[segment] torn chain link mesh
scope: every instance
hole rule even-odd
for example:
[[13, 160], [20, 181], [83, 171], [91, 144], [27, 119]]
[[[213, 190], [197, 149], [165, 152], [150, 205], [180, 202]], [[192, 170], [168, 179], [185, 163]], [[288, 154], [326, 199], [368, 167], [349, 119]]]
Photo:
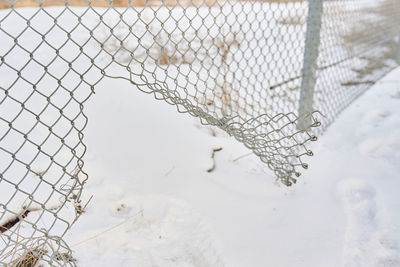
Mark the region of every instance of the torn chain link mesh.
[[199, 118], [203, 124], [217, 126], [241, 142], [265, 162], [283, 184], [292, 185], [300, 174], [300, 169], [309, 167], [303, 158], [313, 155], [306, 145], [317, 138], [346, 106], [397, 64], [395, 60], [398, 43], [397, 38], [400, 28], [400, 3], [396, 0], [350, 0], [324, 1], [319, 46], [311, 47], [318, 54], [317, 77], [311, 110], [320, 110], [307, 115], [311, 118], [306, 130], [298, 129], [300, 92], [307, 25], [308, 1], [213, 1], [209, 0], [125, 1], [0, 0], [0, 263], [9, 266], [33, 266], [37, 263], [54, 266], [73, 266], [77, 264], [63, 238], [83, 211], [81, 196], [83, 187], [88, 177], [84, 170], [83, 157], [87, 148], [82, 140], [88, 120], [84, 112], [85, 103], [95, 92], [96, 85], [104, 79], [125, 79], [130, 86], [175, 106], [179, 112], [186, 113]]

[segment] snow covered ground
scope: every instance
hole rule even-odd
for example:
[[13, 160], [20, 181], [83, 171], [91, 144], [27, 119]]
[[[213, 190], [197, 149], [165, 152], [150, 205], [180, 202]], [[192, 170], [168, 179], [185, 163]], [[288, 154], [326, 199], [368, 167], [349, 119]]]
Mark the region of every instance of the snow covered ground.
[[[135, 90], [123, 81], [103, 80], [87, 107], [89, 122], [86, 139], [89, 148], [86, 159], [86, 169], [91, 175], [85, 192], [87, 197], [94, 196], [85, 213], [67, 236], [80, 266], [317, 266], [400, 266], [400, 200], [398, 196], [400, 163], [400, 67], [376, 84], [345, 111], [312, 148], [316, 155], [309, 161], [310, 168], [294, 187], [288, 188], [278, 185], [269, 170], [253, 155], [240, 158], [248, 152], [242, 145], [217, 130], [201, 126], [190, 116], [179, 114], [173, 108]], [[222, 147], [221, 151], [215, 153], [215, 171], [206, 172], [213, 164], [211, 157], [213, 149]]]
[[[296, 186], [288, 188], [274, 182], [273, 173], [242, 145], [218, 130], [199, 125], [198, 119], [177, 113], [175, 108], [140, 92], [126, 80], [104, 79], [98, 68], [92, 68], [88, 57], [80, 56], [79, 44], [84, 46], [84, 52], [94, 57], [99, 51], [99, 44], [85, 45], [91, 28], [96, 28], [98, 15], [90, 12], [83, 19], [88, 29], [78, 23], [78, 17], [59, 8], [40, 10], [26, 8], [19, 11], [21, 15], [1, 11], [3, 29], [0, 51], [6, 64], [1, 65], [0, 87], [8, 90], [0, 109], [1, 120], [0, 130], [5, 151], [0, 156], [0, 169], [11, 183], [3, 179], [0, 187], [0, 203], [6, 203], [9, 211], [19, 210], [30, 193], [47, 208], [60, 201], [60, 194], [51, 194], [53, 181], [46, 185], [26, 170], [26, 162], [37, 174], [53, 164], [48, 155], [55, 155], [55, 161], [62, 163], [57, 170], [46, 170], [45, 177], [56, 177], [71, 158], [71, 150], [57, 152], [60, 140], [54, 137], [44, 140], [50, 131], [66, 137], [66, 143], [76, 144], [77, 132], [69, 133], [71, 119], [76, 117], [75, 126], [86, 124], [78, 104], [91, 94], [89, 86], [101, 81], [95, 88], [95, 93], [84, 107], [89, 120], [84, 140], [88, 147], [84, 168], [91, 176], [84, 190], [86, 201], [93, 195], [85, 212], [66, 237], [73, 250], [79, 266], [318, 266], [400, 266], [400, 215], [397, 195], [400, 148], [400, 69], [381, 81], [348, 109], [343, 114], [312, 149], [317, 156], [308, 161], [311, 169], [303, 175]], [[278, 72], [288, 76], [262, 80], [276, 83], [289, 77], [300, 68], [302, 49], [300, 44], [293, 58], [293, 68]], [[47, 221], [52, 214], [38, 214], [27, 217], [39, 228], [48, 228]], [[277, 30], [272, 19], [269, 26], [280, 33], [296, 29], [295, 36], [302, 34], [305, 25], [293, 26], [283, 25]], [[60, 217], [73, 220], [74, 208], [65, 206]], [[101, 66], [108, 66], [110, 58], [98, 56], [95, 61]], [[36, 119], [32, 114], [40, 114], [40, 120], [53, 128], [35, 126]], [[66, 222], [52, 228], [51, 234], [62, 233], [66, 226]], [[15, 177], [23, 177], [18, 187], [28, 193], [15, 193]], [[36, 144], [43, 143], [40, 149], [48, 154], [36, 158]], [[79, 101], [72, 101], [65, 88], [75, 88], [74, 97]], [[47, 11], [58, 16], [58, 28]], [[28, 133], [33, 144], [25, 141], [22, 133]], [[10, 120], [17, 132], [8, 133]], [[112, 73], [120, 71], [113, 64], [108, 69]], [[58, 109], [62, 109], [65, 116], [59, 120]], [[278, 46], [283, 49], [286, 45], [283, 37]], [[68, 71], [70, 60], [75, 73]], [[257, 31], [248, 46], [258, 38]], [[276, 71], [285, 65], [277, 62]], [[233, 13], [229, 13], [233, 22], [237, 19]], [[13, 152], [21, 162], [14, 162]], [[86, 85], [78, 74], [85, 75]], [[32, 96], [32, 85], [38, 85]], [[85, 9], [75, 8], [80, 15]], [[77, 155], [85, 149], [80, 145]], [[75, 164], [68, 164], [68, 168], [75, 168]], [[32, 61], [29, 50], [37, 61]], [[60, 50], [64, 60], [57, 56]], [[160, 11], [165, 17], [167, 9]], [[33, 229], [22, 226], [27, 232]], [[53, 198], [47, 203], [49, 193]], [[24, 18], [30, 18], [29, 26]], [[290, 104], [287, 111], [294, 110]], [[5, 238], [2, 245], [8, 245]], [[17, 37], [19, 46], [14, 44]]]

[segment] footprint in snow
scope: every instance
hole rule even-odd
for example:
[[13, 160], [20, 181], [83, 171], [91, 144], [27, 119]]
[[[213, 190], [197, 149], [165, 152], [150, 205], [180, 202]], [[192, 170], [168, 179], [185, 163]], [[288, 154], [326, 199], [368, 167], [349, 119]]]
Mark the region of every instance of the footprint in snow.
[[[193, 267], [197, 266], [212, 267], [225, 266], [214, 240], [210, 229], [202, 219], [201, 215], [196, 213], [186, 201], [168, 196], [153, 194], [155, 195], [138, 195], [125, 197], [112, 202], [109, 207], [109, 215], [119, 219], [122, 223], [110, 232], [100, 235], [93, 240], [84, 244], [74, 253], [81, 266], [119, 266], [123, 267], [127, 266], [153, 267], [157, 266], [168, 267]], [[111, 190], [112, 193], [119, 192], [119, 190]]]
[[347, 215], [347, 224], [344, 237], [343, 258], [343, 267], [391, 267], [400, 266], [400, 251], [397, 240], [393, 240], [387, 228], [380, 223], [376, 202], [376, 189], [361, 180], [355, 179], [348, 179], [340, 182], [338, 187], [345, 211]]

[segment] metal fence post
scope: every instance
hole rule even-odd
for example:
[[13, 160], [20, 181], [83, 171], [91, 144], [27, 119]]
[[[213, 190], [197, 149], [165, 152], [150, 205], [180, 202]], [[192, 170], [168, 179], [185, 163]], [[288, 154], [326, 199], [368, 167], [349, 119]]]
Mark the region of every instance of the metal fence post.
[[303, 61], [302, 78], [300, 93], [299, 110], [299, 118], [297, 126], [298, 130], [306, 130], [312, 123], [310, 114], [313, 110], [313, 97], [316, 80], [316, 76], [319, 45], [320, 43], [320, 33], [323, 9], [323, 0], [309, 0], [306, 35], [304, 57]]
[[398, 38], [397, 51], [397, 55], [396, 59], [398, 64], [400, 64], [400, 33], [399, 31]]

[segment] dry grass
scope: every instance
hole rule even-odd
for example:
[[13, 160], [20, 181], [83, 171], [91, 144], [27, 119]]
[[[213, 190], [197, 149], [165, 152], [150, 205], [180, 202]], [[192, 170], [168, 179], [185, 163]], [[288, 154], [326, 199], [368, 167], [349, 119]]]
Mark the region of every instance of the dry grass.
[[296, 14], [296, 15], [284, 17], [279, 19], [278, 22], [279, 24], [286, 25], [302, 25], [306, 23], [306, 15], [304, 14], [305, 15]]
[[[162, 0], [132, 0], [132, 6], [142, 7], [145, 6], [158, 6], [162, 5]], [[13, 7], [38, 7], [39, 5], [38, 0], [19, 0]], [[189, 0], [165, 0], [165, 6], [173, 6], [179, 4], [179, 5], [186, 6], [190, 5], [191, 1]], [[41, 6], [64, 6], [66, 1], [62, 0], [46, 0]], [[92, 6], [97, 7], [110, 7], [109, 0], [92, 0]], [[68, 3], [69, 6], [88, 6], [88, 0], [70, 0]], [[113, 0], [113, 7], [129, 7], [129, 0]], [[196, 5], [201, 5], [205, 2], [206, 5], [211, 5], [217, 1], [211, 0], [195, 0], [192, 2]], [[9, 8], [11, 5], [4, 0], [0, 0], [0, 9]]]
[[52, 255], [49, 254], [49, 249], [51, 252], [51, 247], [57, 247], [60, 245], [53, 244], [54, 240], [49, 239], [43, 236], [31, 237], [25, 237], [20, 235], [20, 230], [21, 226], [19, 224], [17, 229], [14, 233], [17, 238], [13, 244], [6, 244], [9, 246], [9, 250], [1, 255], [0, 256], [0, 262], [10, 262], [0, 266], [9, 267], [33, 267], [42, 266], [40, 263], [41, 261], [48, 262], [50, 255], [55, 260], [59, 261], [63, 263], [71, 262], [75, 262], [77, 260], [72, 257], [70, 253], [66, 252], [56, 252]]
[[[191, 5], [198, 6], [212, 6], [220, 3], [229, 2], [229, 0], [165, 0], [165, 6], [174, 6], [178, 4], [181, 6], [187, 6]], [[69, 6], [88, 6], [88, 0], [46, 0], [41, 6], [64, 6], [67, 1]], [[161, 0], [132, 0], [132, 6], [142, 7], [145, 6], [158, 6], [162, 5], [163, 1]], [[37, 7], [41, 4], [37, 3], [43, 1], [35, 0], [21, 0], [15, 1], [9, 1], [12, 2], [16, 2], [13, 7]], [[92, 6], [97, 7], [109, 7], [109, 0], [92, 0]], [[129, 0], [113, 0], [113, 7], [129, 7]], [[262, 0], [259, 2], [279, 2], [283, 3], [296, 2], [302, 2], [306, 0]], [[5, 1], [7, 0], [0, 0], [0, 9], [10, 8], [10, 4]], [[257, 1], [251, 1], [256, 3]]]
[[219, 85], [222, 90], [222, 94], [220, 97], [222, 101], [222, 110], [225, 115], [229, 114], [232, 108], [230, 93], [232, 89], [233, 85], [227, 81], [227, 77], [229, 69], [229, 65], [228, 58], [229, 54], [231, 54], [231, 50], [233, 46], [240, 47], [240, 42], [237, 38], [237, 32], [233, 32], [233, 34], [229, 41], [225, 36], [225, 34], [221, 37], [217, 39], [218, 54], [221, 56], [221, 70], [223, 75], [223, 79], [222, 84]]
[[39, 246], [31, 250], [28, 251], [20, 257], [22, 258], [17, 259], [12, 262], [11, 261], [11, 266], [22, 267], [35, 267], [38, 262], [48, 251], [43, 249], [40, 249]]

